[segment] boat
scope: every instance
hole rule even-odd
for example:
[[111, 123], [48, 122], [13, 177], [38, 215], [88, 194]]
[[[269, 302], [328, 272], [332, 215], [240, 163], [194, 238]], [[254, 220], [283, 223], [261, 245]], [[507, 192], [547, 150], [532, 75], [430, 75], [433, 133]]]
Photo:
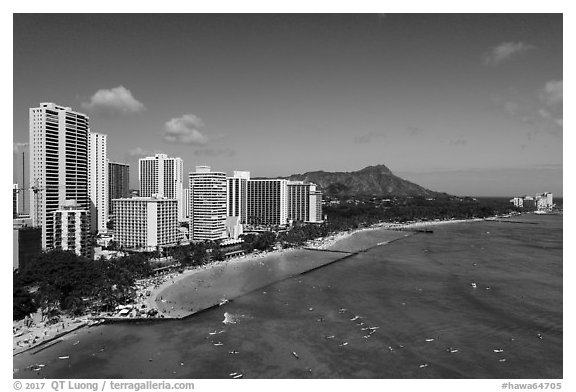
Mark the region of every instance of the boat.
[[339, 345], [340, 346], [344, 346], [348, 345], [348, 342], [344, 342]]
[[494, 349], [493, 351], [496, 353], [500, 353], [504, 351], [503, 349]]
[[459, 351], [458, 349], [449, 349], [450, 354], [451, 353], [455, 353]]
[[229, 374], [230, 376], [234, 376], [238, 374], [237, 372], [234, 372]]
[[499, 362], [505, 362], [506, 360], [506, 358], [501, 358], [503, 359], [499, 359]]
[[476, 283], [472, 282], [471, 285], [474, 289], [475, 288], [477, 287]]
[[429, 338], [424, 340], [427, 342], [431, 342], [435, 340], [434, 338]]
[[299, 357], [297, 353], [293, 351], [292, 353], [295, 358], [298, 359], [299, 359]]
[[352, 321], [358, 320], [357, 319], [361, 317], [358, 316], [356, 316], [350, 319]]
[[334, 339], [335, 337], [335, 335], [329, 335], [331, 336], [327, 336], [324, 338], [329, 339]]
[[242, 378], [243, 378], [243, 374], [238, 374], [232, 377], [235, 379]]
[[214, 335], [218, 333], [215, 331], [211, 332], [209, 332], [209, 335]]
[[218, 343], [214, 343], [214, 346], [221, 346], [224, 344], [220, 342], [216, 342]]
[[221, 306], [229, 302], [229, 300], [225, 298], [223, 298], [223, 300], [222, 298], [218, 304], [218, 306]]
[[423, 368], [428, 367], [428, 364], [424, 363], [426, 364], [423, 364], [419, 365], [419, 368]]
[[68, 359], [71, 357], [67, 356], [60, 356], [59, 359], [61, 360]]
[[370, 336], [371, 335], [364, 335], [363, 338], [368, 339]]

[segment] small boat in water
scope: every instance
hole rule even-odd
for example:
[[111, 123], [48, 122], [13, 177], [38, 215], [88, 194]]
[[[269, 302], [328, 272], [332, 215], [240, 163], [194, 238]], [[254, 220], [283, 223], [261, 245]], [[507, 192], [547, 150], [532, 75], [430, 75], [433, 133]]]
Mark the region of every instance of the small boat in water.
[[335, 337], [335, 335], [329, 335], [331, 336], [327, 336], [324, 338], [329, 339], [334, 339]]
[[343, 346], [349, 345], [348, 344], [348, 342], [344, 342], [338, 345], [342, 347]]
[[67, 356], [60, 356], [59, 359], [61, 360], [68, 359], [71, 357]]
[[298, 359], [299, 359], [299, 357], [297, 353], [293, 351], [292, 353], [295, 358]]
[[477, 286], [475, 282], [472, 282], [471, 285], [473, 288], [476, 288]]
[[424, 340], [427, 342], [431, 342], [435, 340], [434, 338], [429, 338]]
[[360, 318], [359, 316], [356, 316], [352, 318], [349, 320], [354, 321]]
[[218, 304], [218, 306], [221, 306], [229, 302], [229, 300], [225, 298], [223, 298], [223, 300], [222, 298]]
[[500, 353], [504, 351], [503, 349], [494, 349], [493, 351], [496, 353]]
[[428, 367], [428, 364], [424, 363], [426, 364], [423, 364], [419, 365], [419, 368], [423, 368]]
[[218, 343], [215, 343], [212, 345], [217, 346], [221, 346], [224, 344], [220, 342], [216, 342]]
[[242, 378], [243, 378], [243, 374], [238, 374], [232, 377], [235, 379]]

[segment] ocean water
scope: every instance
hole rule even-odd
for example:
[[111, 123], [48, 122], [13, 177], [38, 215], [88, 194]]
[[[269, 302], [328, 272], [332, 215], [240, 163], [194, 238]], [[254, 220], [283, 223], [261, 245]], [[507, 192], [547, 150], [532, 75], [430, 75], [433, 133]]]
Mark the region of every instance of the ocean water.
[[[183, 320], [151, 323], [105, 325], [81, 330], [68, 336], [66, 340], [35, 354], [25, 353], [14, 357], [15, 378], [231, 378], [230, 373], [241, 373], [246, 378], [563, 378], [562, 215], [527, 215], [513, 219], [526, 223], [476, 222], [435, 226], [433, 234], [417, 234], [367, 251], [302, 275], [284, 280], [240, 297], [220, 307], [211, 309]], [[30, 364], [46, 364], [39, 372], [26, 369]], [[62, 361], [58, 356], [70, 356]]]

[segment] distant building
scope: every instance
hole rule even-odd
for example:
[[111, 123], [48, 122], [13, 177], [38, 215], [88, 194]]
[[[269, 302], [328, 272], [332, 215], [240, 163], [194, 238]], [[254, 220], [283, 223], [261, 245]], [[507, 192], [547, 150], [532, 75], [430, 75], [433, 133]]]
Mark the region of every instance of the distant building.
[[227, 211], [226, 215], [230, 217], [239, 217], [239, 224], [245, 224], [247, 221], [247, 210], [248, 188], [248, 182], [250, 179], [250, 171], [234, 171], [233, 177], [227, 177]]
[[129, 165], [124, 163], [114, 162], [108, 160], [108, 214], [112, 214], [112, 199], [127, 198], [130, 196], [129, 183]]
[[31, 219], [15, 219], [13, 225], [13, 270], [17, 269], [21, 270], [33, 260], [42, 251], [41, 244], [41, 228], [37, 227], [31, 227]]
[[34, 226], [42, 226], [42, 249], [54, 249], [54, 213], [68, 199], [75, 199], [79, 209], [89, 210], [88, 177], [88, 140], [89, 118], [84, 114], [74, 111], [69, 107], [65, 107], [50, 103], [41, 103], [39, 107], [29, 109], [29, 141], [30, 147], [29, 164], [30, 213]]
[[322, 222], [322, 193], [316, 190], [316, 185], [312, 183], [305, 183], [302, 181], [289, 181], [287, 185], [288, 193], [288, 220], [292, 221], [311, 222]]
[[196, 172], [189, 172], [190, 206], [189, 211], [190, 215], [189, 228], [191, 241], [208, 240], [215, 240], [226, 238], [226, 224], [227, 186], [226, 173], [220, 172], [212, 172], [209, 166], [196, 166]]
[[54, 248], [66, 251], [73, 251], [78, 255], [87, 257], [91, 257], [92, 251], [88, 242], [90, 223], [88, 210], [80, 208], [78, 204], [75, 200], [66, 200], [60, 208], [53, 213]]
[[243, 234], [243, 227], [238, 216], [227, 216], [226, 219], [226, 235], [228, 239], [232, 239], [236, 240], [240, 237], [239, 236]]
[[19, 189], [18, 184], [13, 184], [13, 218], [17, 218], [18, 217], [19, 205], [18, 201]]
[[525, 196], [523, 199], [523, 208], [528, 209], [535, 209], [536, 207], [536, 203], [535, 199], [531, 196]]
[[169, 199], [173, 199], [177, 200], [178, 210], [178, 220], [184, 220], [183, 195], [183, 162], [181, 158], [177, 157], [175, 158], [169, 157], [165, 154], [155, 154], [154, 157], [140, 158], [139, 165], [140, 197], [150, 197], [153, 195], [158, 195]]
[[93, 132], [89, 132], [89, 153], [88, 182], [90, 202], [90, 211], [91, 223], [90, 230], [102, 233], [107, 231], [108, 203], [108, 162], [107, 155], [107, 135]]
[[180, 237], [178, 229], [178, 208], [176, 199], [169, 199], [158, 196], [152, 197], [141, 197], [118, 199], [113, 199], [113, 216], [115, 236], [115, 240], [121, 247], [149, 251], [153, 251], [159, 247], [176, 245]]
[[269, 226], [276, 225], [286, 225], [288, 220], [288, 197], [287, 180], [279, 179], [252, 179], [248, 181], [248, 199], [247, 220], [248, 224]]
[[553, 207], [553, 197], [552, 193], [546, 192], [545, 193], [541, 193], [536, 195], [535, 197], [536, 207], [539, 211], [543, 211], [552, 209]]
[[523, 203], [524, 199], [521, 197], [515, 197], [509, 201], [516, 207], [521, 208], [523, 207]]

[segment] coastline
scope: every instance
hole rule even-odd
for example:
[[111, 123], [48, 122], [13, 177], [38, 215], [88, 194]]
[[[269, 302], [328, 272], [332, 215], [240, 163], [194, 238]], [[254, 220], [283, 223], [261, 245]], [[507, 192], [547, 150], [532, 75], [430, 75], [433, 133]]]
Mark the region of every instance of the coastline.
[[[268, 269], [282, 257], [297, 257], [299, 252], [305, 251], [328, 254], [333, 253], [332, 257], [316, 265], [308, 266], [292, 275], [279, 277], [276, 281], [320, 267], [362, 250], [337, 250], [337, 245], [345, 242], [360, 234], [378, 230], [387, 231], [407, 231], [439, 225], [455, 223], [465, 223], [486, 220], [483, 218], [470, 219], [392, 223], [383, 222], [366, 227], [339, 232], [326, 237], [309, 241], [301, 247], [283, 249], [254, 253], [186, 269], [182, 273], [172, 272], [162, 276], [144, 279], [136, 282], [136, 299], [129, 317], [110, 316], [101, 314], [93, 319], [116, 321], [139, 321], [163, 319], [180, 319], [235, 298], [236, 296], [219, 295], [218, 288], [207, 282], [204, 278], [218, 274], [228, 274], [233, 277], [241, 270], [253, 268]], [[57, 343], [59, 338], [79, 329], [90, 325], [90, 316], [74, 317], [63, 315], [57, 324], [47, 325], [40, 320], [40, 313], [32, 314], [33, 324], [27, 327], [24, 320], [13, 322], [13, 356], [43, 345]], [[207, 297], [203, 305], [194, 309], [182, 309], [177, 299], [193, 291]], [[226, 281], [229, 290], [240, 295], [244, 294], [238, 285], [242, 282], [232, 279]], [[158, 311], [157, 317], [149, 318], [144, 312], [154, 309]], [[410, 234], [398, 234], [396, 240]], [[391, 241], [384, 241], [373, 246], [386, 244]], [[265, 286], [275, 282], [266, 282]]]
[[[295, 274], [303, 273], [310, 269], [314, 269], [366, 249], [366, 248], [342, 250], [337, 248], [338, 244], [352, 239], [353, 236], [374, 231], [405, 232], [415, 231], [439, 225], [484, 221], [484, 217], [471, 219], [426, 221], [403, 223], [378, 223], [368, 227], [339, 232], [324, 238], [313, 240], [298, 248], [282, 249], [236, 257], [223, 261], [216, 262], [187, 270], [182, 273], [173, 273], [168, 275], [162, 283], [153, 287], [147, 286], [143, 291], [149, 291], [150, 295], [136, 305], [140, 307], [142, 303], [146, 305], [146, 309], [155, 309], [166, 319], [183, 318], [198, 312], [234, 299], [234, 296], [218, 295], [214, 282], [207, 283], [206, 277], [215, 275], [234, 274], [233, 270], [240, 268], [247, 269], [258, 267], [266, 267], [266, 263], [275, 263], [279, 257], [293, 255], [297, 252], [305, 250], [313, 251], [332, 251], [334, 255], [330, 261], [317, 265]], [[198, 296], [207, 295], [211, 297], [203, 302], [201, 306], [191, 309], [184, 309], [183, 297], [195, 290]], [[237, 287], [226, 286], [226, 291], [241, 292], [240, 284], [245, 284], [244, 280], [227, 280], [226, 283]], [[372, 244], [371, 246], [383, 245], [410, 235], [405, 233], [396, 233], [397, 238]], [[275, 282], [267, 282], [264, 286]], [[281, 280], [291, 276], [284, 276]]]

